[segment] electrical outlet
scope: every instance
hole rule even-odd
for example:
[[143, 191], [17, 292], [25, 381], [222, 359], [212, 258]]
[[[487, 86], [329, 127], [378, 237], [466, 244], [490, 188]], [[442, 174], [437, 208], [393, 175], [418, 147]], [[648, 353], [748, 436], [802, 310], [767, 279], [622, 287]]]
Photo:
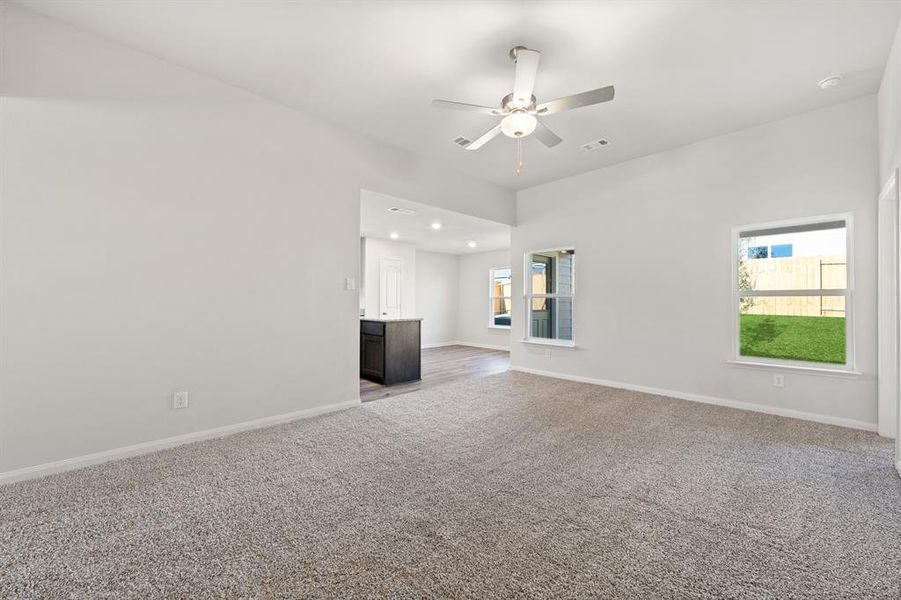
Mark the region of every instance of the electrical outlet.
[[188, 408], [189, 404], [187, 391], [178, 391], [174, 393], [173, 402], [173, 409], [183, 409]]
[[776, 374], [774, 375], [773, 376], [773, 386], [781, 388], [784, 387], [785, 382], [784, 381], [784, 375], [780, 374]]

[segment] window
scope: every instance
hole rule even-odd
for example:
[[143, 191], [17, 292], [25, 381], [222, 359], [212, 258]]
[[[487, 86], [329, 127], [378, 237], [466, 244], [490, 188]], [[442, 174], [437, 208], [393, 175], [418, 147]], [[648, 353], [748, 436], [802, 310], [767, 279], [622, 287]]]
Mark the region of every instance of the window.
[[734, 348], [737, 361], [848, 370], [853, 368], [851, 299], [849, 254], [850, 216], [839, 216], [804, 221], [737, 228], [734, 235], [736, 266], [733, 282], [733, 309], [736, 315]]
[[575, 264], [575, 251], [571, 248], [534, 252], [526, 254], [525, 300], [526, 310], [526, 341], [541, 341], [571, 345], [573, 338], [573, 315]]
[[511, 283], [512, 269], [509, 267], [491, 269], [489, 275], [490, 295], [489, 310], [490, 308], [489, 321], [489, 327], [505, 328], [509, 328], [511, 323], [512, 292]]

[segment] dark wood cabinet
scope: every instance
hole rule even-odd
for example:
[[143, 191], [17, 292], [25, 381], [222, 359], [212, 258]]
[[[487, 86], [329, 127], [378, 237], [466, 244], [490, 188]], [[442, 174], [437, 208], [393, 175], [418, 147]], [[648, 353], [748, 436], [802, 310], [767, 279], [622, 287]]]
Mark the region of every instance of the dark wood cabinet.
[[361, 333], [361, 345], [360, 352], [361, 356], [360, 371], [361, 378], [376, 378], [380, 379], [384, 377], [385, 353], [385, 340], [384, 336]]
[[394, 320], [388, 321], [360, 320], [360, 377], [366, 379], [387, 385], [421, 379], [421, 320]]

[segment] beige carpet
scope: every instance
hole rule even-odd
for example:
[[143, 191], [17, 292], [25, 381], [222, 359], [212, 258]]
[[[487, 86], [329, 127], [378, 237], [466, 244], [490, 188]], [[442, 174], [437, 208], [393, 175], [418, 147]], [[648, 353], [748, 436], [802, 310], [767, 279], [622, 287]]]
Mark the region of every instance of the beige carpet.
[[504, 373], [380, 401], [332, 415], [197, 444], [39, 480], [0, 487], [0, 596], [7, 598], [238, 597], [671, 598], [901, 598], [901, 482], [891, 467], [891, 443], [869, 433], [515, 373]]

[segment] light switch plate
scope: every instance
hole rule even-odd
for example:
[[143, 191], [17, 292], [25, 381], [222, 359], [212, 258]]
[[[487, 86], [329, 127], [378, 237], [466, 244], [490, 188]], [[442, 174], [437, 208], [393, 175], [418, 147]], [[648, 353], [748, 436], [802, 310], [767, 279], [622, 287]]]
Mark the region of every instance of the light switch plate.
[[352, 291], [356, 289], [355, 279], [349, 277], [345, 279], [345, 290], [350, 291]]

